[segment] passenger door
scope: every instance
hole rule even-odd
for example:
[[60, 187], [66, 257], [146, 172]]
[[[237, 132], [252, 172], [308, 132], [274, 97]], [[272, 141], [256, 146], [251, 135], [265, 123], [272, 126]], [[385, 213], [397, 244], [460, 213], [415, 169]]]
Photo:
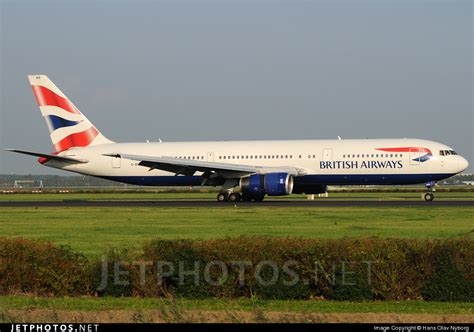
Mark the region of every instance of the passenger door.
[[207, 152], [207, 161], [209, 162], [213, 162], [214, 160], [214, 152]]

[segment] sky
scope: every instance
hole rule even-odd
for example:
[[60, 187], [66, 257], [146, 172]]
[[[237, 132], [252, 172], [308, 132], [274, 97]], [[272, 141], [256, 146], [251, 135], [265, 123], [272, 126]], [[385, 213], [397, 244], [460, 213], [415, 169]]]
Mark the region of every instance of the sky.
[[33, 97], [27, 78], [27, 74], [47, 74], [105, 136], [117, 142], [217, 140], [361, 138], [425, 138], [445, 143], [467, 158], [474, 171], [473, 125], [473, 6], [471, 0], [422, 0], [229, 1], [46, 1], [0, 0], [1, 19], [0, 174], [68, 174], [39, 165], [35, 158], [4, 152], [3, 148], [15, 148], [44, 152], [53, 151], [48, 131]]

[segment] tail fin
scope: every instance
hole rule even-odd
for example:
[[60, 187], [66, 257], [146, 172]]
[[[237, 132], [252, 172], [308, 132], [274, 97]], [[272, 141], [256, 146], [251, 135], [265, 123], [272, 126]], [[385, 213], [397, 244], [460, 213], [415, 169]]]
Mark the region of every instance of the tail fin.
[[50, 137], [57, 153], [75, 147], [83, 147], [102, 144], [113, 143], [100, 133], [99, 131], [79, 110], [56, 86], [46, 75], [29, 75], [28, 77], [35, 97], [42, 114], [46, 121], [50, 131]]

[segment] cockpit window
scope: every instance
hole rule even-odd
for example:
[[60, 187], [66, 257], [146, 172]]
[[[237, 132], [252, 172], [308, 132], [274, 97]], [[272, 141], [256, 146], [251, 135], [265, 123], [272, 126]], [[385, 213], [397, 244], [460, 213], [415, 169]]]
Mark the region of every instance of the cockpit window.
[[456, 155], [458, 154], [453, 150], [441, 150], [439, 151], [440, 155], [441, 156]]

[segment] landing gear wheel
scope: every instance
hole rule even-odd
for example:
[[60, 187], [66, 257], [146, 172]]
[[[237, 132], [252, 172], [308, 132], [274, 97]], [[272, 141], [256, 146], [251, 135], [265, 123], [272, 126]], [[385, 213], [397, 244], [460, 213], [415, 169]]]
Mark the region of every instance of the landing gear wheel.
[[423, 199], [426, 201], [433, 201], [434, 199], [434, 194], [432, 192], [428, 192], [423, 195]]
[[228, 195], [225, 193], [219, 193], [217, 196], [217, 201], [220, 202], [226, 202], [228, 199]]
[[252, 198], [254, 202], [262, 202], [264, 199], [265, 195], [254, 195]]
[[228, 201], [231, 202], [239, 202], [241, 199], [241, 195], [237, 193], [230, 193], [228, 196]]

